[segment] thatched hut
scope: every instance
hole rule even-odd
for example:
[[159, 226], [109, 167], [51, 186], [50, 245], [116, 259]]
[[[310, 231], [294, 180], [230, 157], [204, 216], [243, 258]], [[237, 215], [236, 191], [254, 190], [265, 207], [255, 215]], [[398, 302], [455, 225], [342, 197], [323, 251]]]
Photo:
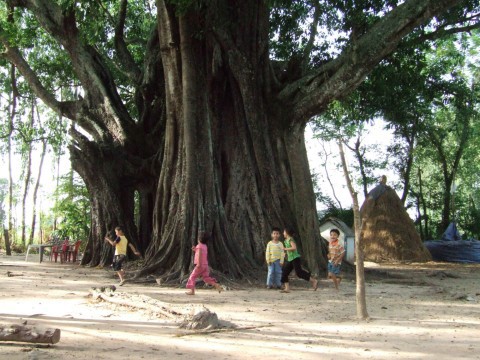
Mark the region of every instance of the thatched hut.
[[361, 239], [363, 246], [365, 259], [371, 261], [377, 262], [388, 261], [409, 261], [422, 262], [431, 260], [431, 255], [422, 242], [419, 235], [416, 230], [413, 222], [407, 213], [400, 199], [395, 191], [391, 188], [385, 185], [378, 185], [383, 187], [377, 197], [368, 196], [361, 208], [362, 226], [361, 235]]

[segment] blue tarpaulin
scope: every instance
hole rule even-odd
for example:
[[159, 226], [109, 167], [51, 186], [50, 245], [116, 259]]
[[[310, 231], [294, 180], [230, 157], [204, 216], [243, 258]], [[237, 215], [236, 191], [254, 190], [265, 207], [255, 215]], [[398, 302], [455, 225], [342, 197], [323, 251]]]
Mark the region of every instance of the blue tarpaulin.
[[461, 263], [480, 263], [480, 241], [476, 240], [462, 240], [455, 223], [451, 222], [442, 236], [442, 240], [425, 241], [424, 244], [430, 252], [434, 261], [456, 262]]
[[458, 241], [462, 239], [460, 234], [458, 230], [455, 222], [451, 222], [448, 226], [446, 230], [442, 236], [442, 240], [447, 241]]

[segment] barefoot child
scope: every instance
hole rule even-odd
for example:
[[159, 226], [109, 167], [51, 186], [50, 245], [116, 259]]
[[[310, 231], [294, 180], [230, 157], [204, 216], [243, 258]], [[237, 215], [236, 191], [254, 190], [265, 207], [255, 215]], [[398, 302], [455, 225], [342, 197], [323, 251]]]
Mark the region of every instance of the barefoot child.
[[345, 252], [344, 248], [339, 242], [339, 237], [340, 233], [338, 229], [331, 229], [330, 234], [329, 246], [328, 259], [329, 259], [328, 266], [328, 277], [332, 279], [336, 290], [337, 290], [342, 278], [340, 275], [341, 269], [341, 265]]
[[108, 241], [111, 245], [115, 247], [115, 253], [114, 257], [113, 268], [117, 273], [119, 277], [120, 281], [119, 286], [123, 286], [125, 282], [125, 272], [123, 268], [123, 264], [126, 258], [127, 250], [127, 245], [131, 248], [135, 255], [139, 256], [141, 255], [133, 245], [129, 243], [120, 226], [115, 228], [116, 239], [114, 240], [108, 237], [105, 237], [105, 241]]
[[208, 242], [209, 236], [207, 233], [202, 233], [198, 238], [198, 242], [197, 246], [193, 246], [191, 250], [195, 252], [194, 261], [195, 267], [192, 272], [187, 282], [186, 288], [190, 290], [185, 293], [188, 295], [195, 295], [195, 283], [197, 278], [202, 277], [204, 282], [214, 286], [219, 293], [222, 291], [222, 287], [217, 283], [215, 279], [210, 277], [209, 273], [208, 258], [208, 251], [206, 243]]
[[270, 289], [274, 288], [281, 289], [281, 283], [282, 267], [284, 262], [285, 254], [283, 248], [283, 244], [279, 241], [280, 237], [280, 229], [276, 227], [272, 228], [271, 240], [267, 245], [265, 254], [266, 260], [268, 267], [267, 284], [267, 288]]
[[284, 230], [284, 235], [285, 239], [284, 244], [284, 249], [287, 253], [287, 261], [283, 269], [281, 282], [284, 283], [285, 287], [281, 292], [288, 293], [290, 292], [289, 279], [289, 275], [294, 268], [295, 272], [298, 277], [310, 282], [314, 290], [317, 290], [318, 284], [318, 280], [313, 277], [310, 272], [304, 270], [301, 265], [300, 255], [297, 250], [296, 244], [293, 237], [294, 233], [293, 228], [286, 227]]

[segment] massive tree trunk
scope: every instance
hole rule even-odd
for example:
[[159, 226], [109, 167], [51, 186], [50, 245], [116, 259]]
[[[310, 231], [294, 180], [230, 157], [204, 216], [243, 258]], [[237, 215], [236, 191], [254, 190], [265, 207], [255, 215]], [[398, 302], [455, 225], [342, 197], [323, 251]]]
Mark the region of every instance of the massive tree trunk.
[[112, 262], [113, 249], [104, 240], [105, 236], [117, 226], [121, 225], [127, 237], [135, 244], [137, 237], [137, 231], [134, 221], [134, 184], [128, 182], [130, 172], [126, 167], [128, 166], [125, 154], [120, 148], [114, 149], [98, 147], [95, 143], [89, 141], [75, 130], [71, 129], [70, 133], [74, 141], [70, 151], [73, 169], [84, 179], [91, 199], [91, 232], [81, 264], [98, 265], [104, 266]]
[[[293, 127], [281, 126], [288, 123], [278, 112], [275, 116], [269, 110], [273, 97], [269, 97], [264, 67], [268, 62], [266, 43], [268, 36], [268, 14], [263, 6], [252, 7], [249, 2], [239, 6], [228, 18], [216, 19], [214, 13], [222, 13], [220, 2], [198, 14], [185, 14], [177, 19], [174, 9], [162, 1], [157, 2], [163, 64], [167, 81], [167, 122], [163, 164], [158, 185], [155, 208], [153, 240], [146, 254], [146, 266], [141, 273], [162, 272], [168, 277], [180, 278], [188, 273], [191, 262], [191, 248], [200, 232], [205, 231], [212, 233], [212, 241], [209, 246], [210, 262], [213, 267], [232, 276], [242, 276], [255, 263], [260, 264], [264, 256], [264, 247], [273, 226], [293, 225], [299, 232], [298, 240], [311, 271], [325, 271], [324, 251], [321, 247], [315, 208], [315, 202], [304, 142], [304, 124]], [[204, 23], [214, 24], [216, 32], [199, 38], [196, 34], [202, 33]], [[233, 24], [234, 18], [236, 28], [228, 35], [222, 24]], [[259, 39], [254, 44], [244, 40], [253, 38]]]

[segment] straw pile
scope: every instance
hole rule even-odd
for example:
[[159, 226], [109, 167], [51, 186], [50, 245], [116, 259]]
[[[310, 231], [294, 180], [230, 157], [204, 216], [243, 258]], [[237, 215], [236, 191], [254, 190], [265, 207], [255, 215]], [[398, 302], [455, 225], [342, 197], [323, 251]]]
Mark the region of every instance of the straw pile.
[[367, 199], [361, 207], [362, 225], [361, 235], [365, 258], [367, 260], [376, 262], [393, 261], [406, 261], [423, 262], [431, 260], [431, 255], [422, 242], [419, 235], [416, 230], [413, 222], [408, 215], [400, 199], [394, 190], [387, 186], [385, 191], [377, 200]]

